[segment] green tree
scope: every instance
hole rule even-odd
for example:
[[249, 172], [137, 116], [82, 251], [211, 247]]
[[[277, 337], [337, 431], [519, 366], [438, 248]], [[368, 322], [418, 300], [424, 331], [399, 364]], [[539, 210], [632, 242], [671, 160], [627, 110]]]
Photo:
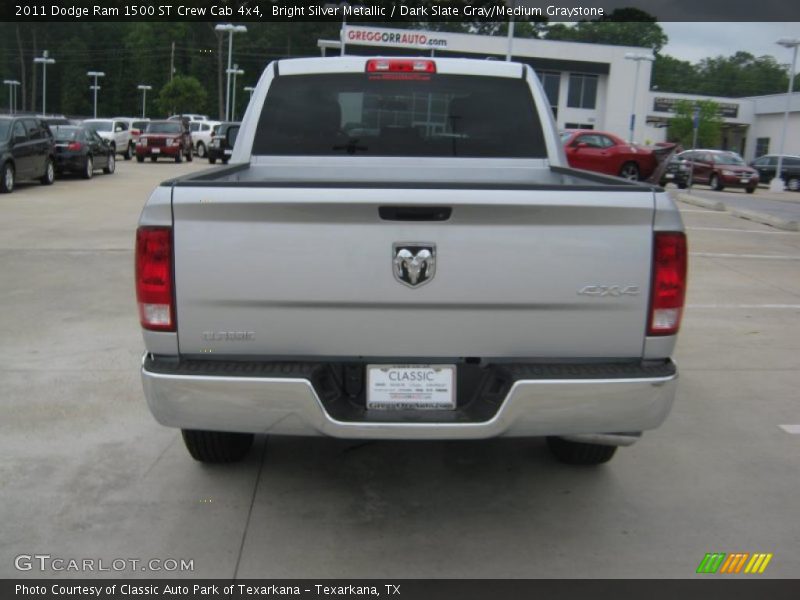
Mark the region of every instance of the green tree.
[[681, 93], [696, 93], [698, 86], [698, 82], [699, 76], [696, 68], [690, 62], [677, 59], [671, 56], [658, 54], [655, 60], [652, 73], [651, 86], [660, 91], [665, 91]]
[[594, 21], [581, 21], [573, 26], [557, 23], [550, 26], [547, 31], [546, 39], [631, 46], [647, 47], [657, 53], [665, 46], [669, 39], [654, 17], [643, 11], [632, 9], [615, 9], [610, 15]]
[[158, 105], [162, 113], [169, 114], [191, 112], [197, 113], [205, 111], [206, 97], [206, 91], [198, 79], [191, 76], [175, 76], [173, 80], [164, 85], [160, 91], [158, 99]]
[[693, 123], [695, 107], [699, 109], [699, 120], [697, 142], [697, 147], [706, 147], [713, 148], [719, 145], [723, 120], [719, 115], [719, 104], [711, 100], [705, 100], [695, 103], [688, 100], [681, 100], [675, 104], [675, 117], [669, 121], [668, 140], [681, 144], [686, 148], [692, 147], [693, 135]]

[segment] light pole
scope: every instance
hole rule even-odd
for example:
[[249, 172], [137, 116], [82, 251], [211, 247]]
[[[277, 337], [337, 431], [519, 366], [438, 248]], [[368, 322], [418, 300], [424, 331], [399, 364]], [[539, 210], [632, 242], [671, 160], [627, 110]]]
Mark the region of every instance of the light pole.
[[43, 50], [43, 56], [34, 58], [34, 63], [42, 64], [43, 70], [43, 82], [42, 105], [42, 115], [46, 117], [46, 66], [49, 64], [53, 64], [56, 62], [54, 58], [49, 58], [49, 54], [47, 50]]
[[229, 36], [226, 88], [225, 120], [229, 122], [230, 108], [230, 78], [232, 66], [233, 33], [243, 33], [247, 32], [247, 27], [243, 25], [236, 25], [229, 23], [226, 24], [218, 24], [214, 27], [216, 31], [224, 32], [228, 32]]
[[139, 84], [136, 88], [142, 91], [142, 119], [146, 118], [146, 95], [147, 91], [152, 89], [152, 86], [143, 84]]
[[800, 45], [800, 39], [794, 38], [782, 38], [776, 43], [786, 48], [793, 50], [793, 56], [788, 88], [787, 96], [780, 141], [780, 148], [776, 170], [776, 175], [770, 182], [770, 191], [775, 192], [783, 192], [785, 188], [785, 184], [782, 178], [783, 157], [785, 146], [786, 133], [788, 126], [788, 119], [791, 106], [791, 101], [798, 49]]
[[632, 96], [632, 101], [630, 121], [630, 125], [629, 142], [632, 144], [634, 140], [636, 104], [638, 93], [638, 88], [640, 65], [641, 61], [646, 61], [651, 62], [655, 60], [654, 56], [645, 54], [627, 53], [625, 55], [625, 59], [636, 61], [636, 67], [634, 84]]
[[98, 85], [98, 78], [106, 76], [104, 72], [92, 71], [88, 71], [87, 76], [94, 78], [94, 85], [90, 86], [94, 93], [93, 104], [94, 108], [93, 112], [95, 120], [97, 117], [97, 93], [99, 89], [101, 89]]
[[511, 7], [512, 13], [509, 20], [508, 31], [508, 43], [506, 57], [506, 61], [512, 61], [512, 55], [514, 35], [514, 31], [515, 23], [514, 19], [513, 12], [516, 7], [516, 0], [511, 0]]
[[233, 75], [232, 86], [232, 99], [231, 106], [230, 121], [235, 121], [236, 97], [236, 77], [244, 74], [244, 71], [238, 68], [238, 64], [234, 64], [233, 68], [228, 70], [228, 76]]
[[9, 86], [9, 114], [14, 114], [15, 110], [16, 98], [16, 90], [17, 86], [21, 85], [19, 81], [15, 80], [4, 80], [4, 84]]

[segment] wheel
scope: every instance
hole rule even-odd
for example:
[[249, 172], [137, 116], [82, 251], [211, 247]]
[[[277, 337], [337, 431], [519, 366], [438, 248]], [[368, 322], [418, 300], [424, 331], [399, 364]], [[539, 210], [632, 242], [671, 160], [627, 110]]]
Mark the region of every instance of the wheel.
[[208, 160], [210, 164], [214, 165], [216, 162], [216, 158], [214, 157], [209, 157]]
[[137, 155], [136, 159], [138, 163], [143, 163], [145, 157], [140, 155]]
[[111, 150], [115, 155], [116, 153], [116, 145], [113, 141], [111, 144]]
[[229, 159], [227, 158], [223, 158], [222, 161], [223, 164], [227, 165], [229, 161]]
[[751, 194], [752, 194], [755, 192], [756, 188], [755, 186], [751, 186], [746, 188], [746, 193]]
[[3, 166], [2, 171], [2, 177], [0, 180], [0, 193], [10, 193], [13, 191], [15, 184], [15, 172], [13, 164], [7, 161]]
[[254, 438], [253, 434], [194, 430], [182, 430], [182, 436], [186, 447], [190, 454], [195, 460], [206, 463], [226, 463], [239, 461], [247, 455], [253, 443]]
[[157, 163], [157, 156], [151, 156], [150, 158], [151, 162], [155, 163], [156, 161]]
[[790, 191], [800, 191], [800, 178], [792, 177], [788, 179], [786, 186]]
[[128, 144], [126, 151], [123, 156], [125, 161], [130, 160], [131, 160], [134, 154], [135, 149], [133, 145], [134, 144]]
[[717, 191], [721, 191], [725, 188], [721, 183], [719, 176], [715, 173], [710, 177], [709, 184], [711, 188]]
[[[107, 166], [102, 170], [106, 174], [113, 174], [115, 171], [115, 157], [112, 153], [108, 157]], [[142, 159], [139, 163], [143, 161], [143, 157]], [[137, 157], [137, 161], [138, 159], [140, 157]]]
[[679, 189], [686, 189], [687, 187], [687, 183], [685, 182], [679, 182], [678, 181], [677, 186]]
[[559, 437], [551, 437], [547, 437], [547, 444], [550, 451], [558, 461], [566, 464], [577, 465], [596, 465], [608, 462], [615, 454], [617, 447], [613, 446], [569, 441]]
[[186, 158], [187, 162], [192, 162], [193, 160], [193, 153], [191, 147], [190, 147], [186, 155]]
[[182, 163], [183, 161], [184, 156], [182, 151], [180, 151], [176, 154], [175, 158], [175, 162], [178, 163]]
[[52, 185], [55, 180], [55, 170], [54, 163], [52, 158], [48, 158], [46, 164], [44, 173], [40, 179], [41, 183], [44, 185]]
[[640, 179], [640, 172], [639, 168], [637, 164], [633, 162], [626, 162], [622, 167], [620, 171], [620, 177], [630, 180], [637, 181]]
[[198, 142], [197, 147], [196, 145], [196, 150], [198, 158], [205, 158], [206, 156], [206, 148], [203, 142]]
[[92, 179], [94, 172], [94, 167], [93, 160], [91, 156], [87, 156], [82, 175], [83, 179]]

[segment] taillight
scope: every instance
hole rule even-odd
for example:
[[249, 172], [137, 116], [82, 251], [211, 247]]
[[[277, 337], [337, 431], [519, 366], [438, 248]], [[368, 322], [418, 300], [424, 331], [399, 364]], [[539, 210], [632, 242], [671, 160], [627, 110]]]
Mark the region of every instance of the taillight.
[[164, 331], [175, 331], [175, 321], [172, 260], [172, 230], [168, 227], [141, 227], [137, 230], [135, 264], [136, 290], [141, 326], [146, 329]]
[[685, 234], [681, 232], [655, 232], [653, 255], [653, 271], [648, 330], [648, 335], [673, 335], [677, 333], [681, 322], [686, 290], [687, 266], [687, 246]]
[[369, 59], [366, 64], [366, 71], [375, 73], [386, 72], [423, 73], [436, 73], [436, 67], [435, 62], [431, 60], [409, 59]]
[[67, 145], [67, 150], [72, 151], [80, 151], [83, 147], [82, 143], [78, 142], [72, 142]]

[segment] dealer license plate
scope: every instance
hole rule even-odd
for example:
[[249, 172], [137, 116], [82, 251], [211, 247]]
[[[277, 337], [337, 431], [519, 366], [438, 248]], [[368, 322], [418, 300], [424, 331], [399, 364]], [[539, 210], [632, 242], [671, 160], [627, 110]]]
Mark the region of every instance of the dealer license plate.
[[666, 179], [674, 179], [674, 174], [672, 173], [666, 173], [665, 176]]
[[455, 410], [456, 365], [367, 365], [367, 408], [382, 410]]
[[227, 149], [225, 151], [224, 149], [224, 154], [227, 155], [232, 155], [232, 150], [228, 149]]
[[158, 148], [154, 148], [150, 151], [154, 154], [158, 154], [160, 153], [160, 149]]
[[749, 178], [743, 178], [740, 180], [742, 184], [746, 184], [750, 182]]

